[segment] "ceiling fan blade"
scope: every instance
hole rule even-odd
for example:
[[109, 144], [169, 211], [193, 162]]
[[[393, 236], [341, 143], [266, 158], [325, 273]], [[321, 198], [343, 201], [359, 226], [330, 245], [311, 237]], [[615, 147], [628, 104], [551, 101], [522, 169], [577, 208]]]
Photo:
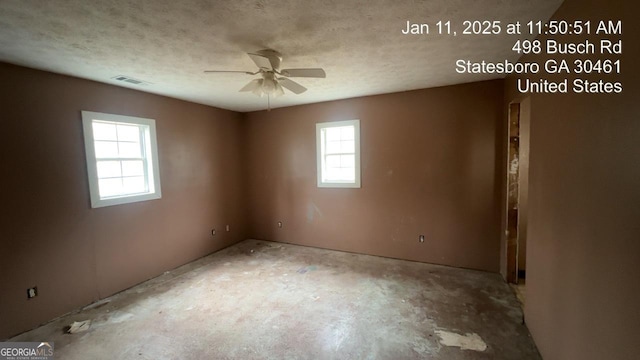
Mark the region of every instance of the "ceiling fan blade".
[[274, 92], [275, 97], [279, 97], [284, 95], [285, 93], [283, 88], [277, 81], [276, 84], [276, 88]]
[[285, 69], [281, 70], [281, 74], [288, 77], [298, 77], [321, 78], [325, 78], [327, 73], [321, 68], [300, 68], [296, 69]]
[[238, 91], [243, 92], [253, 91], [261, 87], [262, 83], [262, 79], [255, 79], [251, 81]]
[[300, 94], [306, 91], [307, 89], [303, 86], [294, 81], [291, 80], [286, 78], [279, 78], [278, 81], [280, 85], [296, 94]]
[[260, 97], [262, 97], [266, 94], [265, 93], [262, 87], [262, 86], [258, 86], [260, 87], [256, 87], [252, 92], [254, 94]]
[[260, 69], [271, 70], [273, 70], [273, 66], [272, 63], [269, 58], [259, 54], [248, 53], [249, 56]]
[[256, 73], [255, 73], [247, 71], [236, 71], [218, 70], [205, 70], [204, 73], [242, 73], [252, 75], [258, 74]]

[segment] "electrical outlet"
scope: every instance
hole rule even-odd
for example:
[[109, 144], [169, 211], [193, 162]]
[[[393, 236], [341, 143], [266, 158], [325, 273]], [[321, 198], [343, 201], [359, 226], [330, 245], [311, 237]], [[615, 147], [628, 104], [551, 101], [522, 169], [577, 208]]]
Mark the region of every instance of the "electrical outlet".
[[419, 242], [422, 243], [425, 241], [425, 236], [423, 235], [419, 235]]
[[216, 235], [216, 229], [212, 229], [211, 231], [211, 235], [214, 236]]
[[230, 230], [230, 225], [226, 225], [226, 231], [229, 232]]
[[278, 226], [278, 228], [282, 228], [283, 224], [280, 220], [277, 224]]
[[39, 294], [38, 293], [37, 287], [34, 287], [27, 289], [27, 298], [30, 299], [35, 297]]

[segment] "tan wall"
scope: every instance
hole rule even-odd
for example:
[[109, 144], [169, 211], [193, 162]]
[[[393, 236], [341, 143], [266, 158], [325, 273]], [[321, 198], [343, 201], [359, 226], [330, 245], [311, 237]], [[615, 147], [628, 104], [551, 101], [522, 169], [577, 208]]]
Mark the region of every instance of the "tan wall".
[[[503, 178], [500, 157], [502, 125], [502, 80], [329, 102], [247, 114], [248, 190], [251, 225], [249, 235], [255, 238], [478, 269], [497, 272], [499, 268], [500, 197]], [[350, 119], [360, 119], [361, 145], [362, 189], [330, 189], [316, 187], [316, 156], [315, 123]], [[418, 234], [427, 236], [424, 244], [418, 242]], [[277, 221], [283, 221], [283, 228], [277, 228]]]
[[[242, 192], [242, 115], [236, 113], [84, 80], [4, 64], [0, 64], [0, 160], [1, 167], [0, 192], [0, 339], [16, 334], [73, 309], [109, 295], [245, 238], [245, 219]], [[152, 118], [156, 120], [163, 199], [95, 209], [90, 208], [80, 110], [87, 110]], [[215, 239], [209, 234], [213, 225], [222, 229], [226, 223], [231, 225], [231, 233], [220, 231]], [[27, 301], [26, 288], [38, 286], [39, 296]]]
[[[589, 1], [567, 0], [556, 13], [554, 19], [609, 20], [623, 19], [623, 77], [624, 93], [620, 95], [531, 95], [529, 206], [527, 257], [527, 282], [525, 314], [527, 324], [545, 360], [638, 359], [640, 326], [638, 266], [640, 262], [640, 145], [640, 70], [639, 33], [637, 21], [639, 12], [638, 4], [630, 1]], [[506, 88], [510, 98], [517, 98], [514, 78], [510, 78]], [[556, 38], [565, 41], [585, 41], [581, 36]]]

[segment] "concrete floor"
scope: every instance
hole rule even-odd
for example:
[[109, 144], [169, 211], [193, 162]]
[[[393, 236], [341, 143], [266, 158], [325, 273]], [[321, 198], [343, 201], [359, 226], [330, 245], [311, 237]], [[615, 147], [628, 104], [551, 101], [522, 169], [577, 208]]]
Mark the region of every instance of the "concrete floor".
[[[170, 272], [16, 337], [10, 341], [54, 341], [56, 359], [449, 359], [541, 359], [526, 328], [521, 324], [522, 314], [516, 297], [497, 274], [262, 241], [248, 240]], [[92, 320], [90, 330], [66, 335], [65, 330], [73, 321]]]
[[521, 305], [523, 307], [525, 303], [526, 289], [526, 285], [524, 280], [523, 279], [519, 279], [519, 283], [517, 284], [510, 284], [511, 287], [513, 291]]

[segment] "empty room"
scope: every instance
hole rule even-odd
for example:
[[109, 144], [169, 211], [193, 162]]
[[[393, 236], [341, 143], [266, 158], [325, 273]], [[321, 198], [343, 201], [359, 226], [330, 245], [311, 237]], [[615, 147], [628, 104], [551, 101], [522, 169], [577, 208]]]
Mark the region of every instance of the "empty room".
[[640, 6], [629, 0], [332, 1], [252, 0], [225, 1], [111, 0], [2, 0], [0, 12], [0, 360], [53, 359], [401, 359], [628, 360], [640, 358], [640, 280], [636, 271], [640, 260]]

